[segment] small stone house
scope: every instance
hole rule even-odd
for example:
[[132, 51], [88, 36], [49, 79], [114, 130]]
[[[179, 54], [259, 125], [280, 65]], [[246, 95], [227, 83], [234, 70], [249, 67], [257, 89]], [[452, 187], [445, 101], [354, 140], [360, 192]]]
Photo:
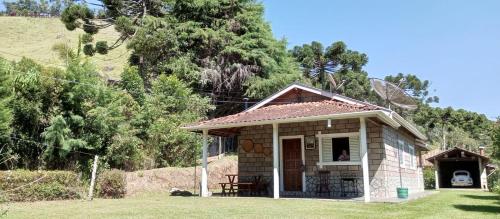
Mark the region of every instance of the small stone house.
[[183, 126], [184, 129], [204, 133], [202, 179], [202, 196], [208, 196], [206, 165], [208, 139], [208, 135], [223, 136], [237, 136], [239, 142], [238, 153], [238, 173], [239, 181], [251, 180], [253, 176], [261, 176], [269, 182], [269, 189], [275, 199], [281, 196], [308, 197], [318, 197], [321, 183], [325, 184], [325, 174], [327, 175], [328, 197], [338, 197], [343, 189], [343, 179], [350, 178], [351, 186], [355, 191], [350, 195], [364, 197], [364, 201], [396, 197], [398, 187], [407, 187], [410, 195], [424, 191], [421, 151], [427, 150], [426, 137], [407, 121], [392, 110], [361, 101], [296, 83], [289, 86], [240, 113]]

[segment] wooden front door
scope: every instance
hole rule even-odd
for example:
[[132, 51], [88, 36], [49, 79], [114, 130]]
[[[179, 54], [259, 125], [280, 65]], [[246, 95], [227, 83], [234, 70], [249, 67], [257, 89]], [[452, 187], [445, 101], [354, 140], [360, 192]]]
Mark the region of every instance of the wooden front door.
[[283, 165], [283, 171], [284, 177], [283, 175], [284, 189], [286, 191], [302, 191], [302, 166], [301, 143], [301, 139], [283, 139], [282, 145]]

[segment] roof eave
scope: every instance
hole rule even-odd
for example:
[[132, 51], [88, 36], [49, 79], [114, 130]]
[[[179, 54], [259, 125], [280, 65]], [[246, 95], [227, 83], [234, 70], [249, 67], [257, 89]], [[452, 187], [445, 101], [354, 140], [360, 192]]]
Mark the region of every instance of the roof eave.
[[387, 124], [394, 128], [400, 127], [400, 124], [389, 116], [386, 111], [380, 110], [374, 110], [372, 111], [353, 112], [347, 113], [340, 113], [324, 115], [316, 116], [302, 117], [271, 120], [255, 121], [250, 122], [232, 123], [217, 125], [206, 125], [192, 126], [182, 127], [182, 129], [193, 131], [208, 129], [206, 130], [215, 129], [230, 128], [239, 127], [261, 125], [266, 125], [276, 123], [286, 123], [303, 122], [323, 120], [330, 119], [345, 119], [365, 117], [377, 117]]
[[443, 151], [437, 154], [426, 159], [427, 161], [431, 162], [435, 160], [437, 158], [441, 156], [454, 150], [461, 150], [479, 157], [485, 160], [485, 161], [489, 161], [490, 158], [479, 154], [471, 151], [469, 151], [465, 149], [457, 147], [453, 147], [453, 148]]
[[413, 134], [418, 138], [422, 140], [426, 141], [428, 140], [426, 136], [422, 133], [414, 126], [398, 114], [394, 112], [391, 113], [392, 118]]

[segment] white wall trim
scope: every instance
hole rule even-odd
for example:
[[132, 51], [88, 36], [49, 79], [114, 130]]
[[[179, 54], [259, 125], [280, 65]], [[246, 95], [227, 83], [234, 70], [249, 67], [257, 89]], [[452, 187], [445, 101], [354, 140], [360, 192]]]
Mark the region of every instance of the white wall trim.
[[315, 94], [322, 95], [320, 94], [322, 93], [317, 90], [313, 89], [298, 85], [299, 84], [294, 84], [288, 87], [269, 97], [246, 110], [246, 112], [252, 111], [261, 107], [275, 99], [291, 90], [295, 88], [298, 88]]
[[367, 135], [367, 131], [366, 122], [364, 117], [360, 117], [360, 136], [361, 156], [362, 168], [363, 176], [363, 180], [364, 198], [365, 202], [370, 202], [371, 199], [369, 175], [369, 167], [368, 150]]
[[[300, 139], [301, 141], [301, 151], [302, 165], [306, 166], [305, 165], [305, 152], [304, 135], [295, 135], [293, 136], [281, 136], [279, 137], [280, 151], [279, 155], [280, 157], [280, 191], [284, 192], [284, 184], [283, 180], [284, 176], [283, 171], [283, 153], [282, 155], [283, 147], [283, 140], [286, 139]], [[306, 193], [306, 188], [305, 171], [303, 171], [302, 174], [302, 191]]]
[[323, 138], [336, 138], [353, 137], [357, 137], [359, 136], [359, 132], [349, 132], [347, 133], [339, 133], [321, 134], [317, 134], [316, 137]]
[[317, 162], [317, 165], [322, 166], [336, 166], [353, 165], [360, 165], [363, 163], [360, 161], [334, 161], [332, 162]]
[[[316, 133], [316, 136], [318, 139], [319, 162], [315, 164], [321, 168], [323, 168], [323, 166], [334, 166], [355, 165], [361, 165], [361, 160], [359, 161], [328, 161], [324, 162], [323, 160], [322, 143], [323, 138], [336, 138], [355, 137], [359, 137], [361, 133], [357, 132], [336, 133], [322, 134], [319, 131], [317, 135]], [[360, 151], [361, 153], [361, 143], [360, 145]], [[360, 158], [361, 158], [361, 154], [360, 153]]]

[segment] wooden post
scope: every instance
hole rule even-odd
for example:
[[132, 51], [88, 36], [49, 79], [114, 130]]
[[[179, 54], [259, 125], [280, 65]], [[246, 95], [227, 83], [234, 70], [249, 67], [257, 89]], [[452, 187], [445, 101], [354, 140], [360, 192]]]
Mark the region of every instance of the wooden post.
[[219, 141], [218, 155], [218, 159], [221, 159], [222, 157], [222, 138], [220, 135], [218, 139]]
[[208, 130], [204, 129], [206, 130], [203, 130], [203, 145], [202, 152], [203, 152], [202, 157], [202, 161], [201, 180], [201, 193], [202, 197], [208, 197], [208, 186], [207, 171], [207, 167], [208, 147]]
[[488, 189], [487, 182], [487, 180], [486, 171], [484, 171], [483, 164], [481, 157], [478, 157], [479, 173], [479, 182], [480, 188], [484, 190]]
[[321, 131], [318, 131], [317, 137], [318, 139], [318, 145], [319, 157], [319, 161], [320, 165], [319, 166], [321, 170], [323, 167], [323, 160], [322, 143], [322, 135]]
[[98, 155], [95, 155], [93, 166], [92, 174], [91, 179], [90, 187], [89, 188], [88, 199], [89, 201], [93, 199], [93, 193], [95, 185], [96, 171], [97, 173], [98, 157], [99, 159]]
[[435, 188], [436, 190], [439, 189], [439, 164], [438, 160], [435, 159], [434, 161], [435, 175]]
[[365, 118], [361, 116], [360, 121], [360, 141], [362, 161], [363, 181], [364, 197], [364, 201], [366, 202], [370, 202], [370, 191], [369, 174], [368, 155], [367, 134]]
[[279, 148], [278, 125], [279, 124], [275, 123], [271, 126], [273, 126], [273, 193], [274, 199], [279, 199], [280, 186], [279, 173]]

